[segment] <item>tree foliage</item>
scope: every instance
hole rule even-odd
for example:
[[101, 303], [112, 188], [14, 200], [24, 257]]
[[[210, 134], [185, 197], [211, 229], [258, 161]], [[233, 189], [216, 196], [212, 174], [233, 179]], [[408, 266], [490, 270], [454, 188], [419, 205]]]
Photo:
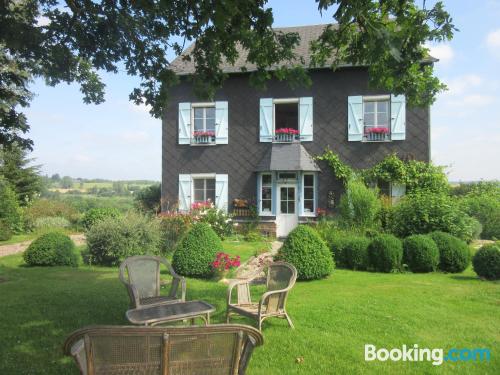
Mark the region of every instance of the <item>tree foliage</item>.
[[[299, 41], [299, 34], [272, 30], [273, 12], [265, 0], [151, 1], [23, 0], [5, 0], [0, 3], [0, 141], [4, 145], [16, 141], [25, 148], [33, 144], [22, 136], [29, 128], [25, 117], [18, 109], [28, 106], [31, 94], [27, 86], [31, 79], [41, 77], [51, 86], [62, 82], [79, 84], [85, 103], [100, 103], [104, 101], [104, 85], [98, 71], [117, 72], [123, 69], [128, 74], [140, 77], [141, 83], [130, 95], [131, 101], [151, 105], [151, 113], [160, 118], [168, 95], [168, 89], [178, 80], [169, 67], [169, 54], [179, 55], [190, 41], [197, 40], [191, 55], [195, 62], [196, 72], [191, 79], [199, 97], [211, 97], [226, 77], [220, 67], [222, 61], [233, 63], [239, 58], [237, 46], [241, 46], [248, 51], [248, 63], [257, 66], [250, 79], [255, 86], [263, 87], [268, 79], [275, 77], [295, 85], [310, 83], [303, 61], [294, 55], [293, 49]], [[428, 59], [425, 43], [451, 39], [455, 30], [450, 17], [440, 1], [429, 9], [413, 0], [383, 0], [361, 1], [339, 0], [317, 0], [319, 12], [335, 8], [333, 19], [339, 26], [328, 27], [318, 41], [313, 44], [313, 66], [331, 66], [334, 70], [345, 63], [369, 66], [370, 84], [397, 94], [405, 93], [410, 104], [430, 104], [443, 86], [434, 75], [432, 65], [426, 63]]]

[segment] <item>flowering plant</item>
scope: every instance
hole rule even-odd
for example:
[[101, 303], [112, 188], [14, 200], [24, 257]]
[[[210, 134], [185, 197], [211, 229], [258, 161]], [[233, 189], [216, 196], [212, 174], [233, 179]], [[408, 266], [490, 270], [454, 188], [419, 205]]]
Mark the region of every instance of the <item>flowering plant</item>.
[[213, 208], [214, 208], [214, 204], [210, 201], [212, 200], [206, 200], [208, 201], [200, 202], [196, 202], [192, 203], [191, 208], [191, 209], [195, 211], [208, 209]]
[[387, 134], [389, 133], [389, 129], [386, 127], [373, 127], [371, 128], [367, 128], [366, 131], [368, 133], [383, 134]]
[[295, 135], [299, 135], [299, 131], [295, 129], [291, 128], [280, 128], [275, 130], [275, 134], [286, 134]]
[[327, 211], [325, 209], [321, 208], [317, 208], [316, 212], [318, 217], [325, 217], [327, 215]]
[[214, 270], [221, 273], [225, 271], [229, 271], [232, 268], [239, 267], [241, 263], [240, 262], [240, 256], [238, 256], [231, 258], [230, 255], [223, 252], [219, 252], [216, 256], [216, 259], [212, 262], [212, 266]]
[[194, 137], [203, 136], [213, 137], [215, 136], [215, 132], [213, 131], [194, 131], [193, 134]]

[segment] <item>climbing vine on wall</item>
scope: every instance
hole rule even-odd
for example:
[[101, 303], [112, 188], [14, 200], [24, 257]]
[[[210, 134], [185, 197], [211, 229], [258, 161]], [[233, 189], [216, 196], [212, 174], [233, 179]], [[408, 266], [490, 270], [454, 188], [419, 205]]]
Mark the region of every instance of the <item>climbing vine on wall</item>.
[[354, 170], [340, 159], [340, 157], [329, 148], [326, 148], [323, 154], [315, 157], [315, 159], [321, 161], [325, 161], [331, 169], [334, 175], [339, 179], [346, 185], [351, 178], [354, 174]]

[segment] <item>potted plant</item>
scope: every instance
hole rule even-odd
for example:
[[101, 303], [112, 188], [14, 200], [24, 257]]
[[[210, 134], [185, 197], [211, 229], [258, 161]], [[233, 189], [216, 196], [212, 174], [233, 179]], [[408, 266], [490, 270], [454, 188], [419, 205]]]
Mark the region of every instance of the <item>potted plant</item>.
[[215, 141], [215, 132], [213, 131], [194, 131], [193, 134], [194, 143], [201, 144], [214, 143]]
[[298, 129], [288, 128], [280, 128], [275, 130], [275, 140], [279, 142], [292, 142], [295, 140], [300, 138]]
[[225, 278], [231, 269], [236, 268], [240, 266], [240, 256], [238, 256], [231, 258], [229, 254], [222, 252], [216, 254], [216, 259], [212, 262], [212, 266], [214, 270], [216, 276], [219, 280]]
[[368, 141], [383, 141], [387, 140], [387, 137], [389, 133], [389, 128], [385, 127], [372, 127], [366, 129], [365, 134], [367, 138]]

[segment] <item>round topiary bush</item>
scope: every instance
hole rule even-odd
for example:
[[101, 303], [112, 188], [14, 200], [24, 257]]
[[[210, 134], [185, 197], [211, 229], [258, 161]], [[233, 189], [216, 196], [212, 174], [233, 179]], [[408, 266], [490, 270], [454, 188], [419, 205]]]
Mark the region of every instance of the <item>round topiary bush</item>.
[[426, 235], [414, 235], [406, 238], [403, 242], [403, 260], [412, 272], [419, 272], [423, 273], [428, 272], [432, 272], [436, 270], [439, 263], [439, 250], [436, 244], [432, 239], [432, 238]]
[[75, 250], [75, 246], [72, 240], [65, 234], [57, 232], [51, 232], [41, 236], [32, 242], [24, 253], [23, 256], [25, 262], [31, 266], [69, 266], [78, 267], [78, 257]]
[[278, 258], [294, 265], [298, 271], [298, 280], [306, 280], [319, 279], [327, 276], [334, 270], [334, 264], [332, 256], [326, 243], [312, 227], [304, 225], [300, 225], [290, 232], [281, 249]]
[[346, 240], [343, 251], [343, 253], [346, 267], [350, 269], [357, 270], [366, 270], [368, 266], [368, 247], [372, 241], [365, 237], [351, 237]]
[[213, 275], [213, 269], [211, 264], [215, 259], [217, 252], [222, 251], [222, 243], [220, 239], [208, 223], [199, 223], [193, 225], [179, 243], [174, 253], [172, 264], [176, 272], [182, 275], [196, 277], [207, 278]]
[[388, 234], [381, 234], [373, 238], [368, 248], [369, 264], [374, 270], [382, 272], [390, 272], [394, 270], [400, 270], [403, 250], [401, 241], [395, 236]]
[[455, 237], [448, 233], [438, 231], [429, 234], [436, 244], [439, 250], [440, 258], [438, 268], [444, 272], [455, 273], [459, 273], [464, 271], [470, 263], [471, 257], [469, 246], [463, 241], [456, 237]]
[[489, 280], [500, 280], [500, 246], [497, 242], [496, 244], [488, 244], [483, 246], [477, 251], [472, 260], [474, 271], [482, 278]]

